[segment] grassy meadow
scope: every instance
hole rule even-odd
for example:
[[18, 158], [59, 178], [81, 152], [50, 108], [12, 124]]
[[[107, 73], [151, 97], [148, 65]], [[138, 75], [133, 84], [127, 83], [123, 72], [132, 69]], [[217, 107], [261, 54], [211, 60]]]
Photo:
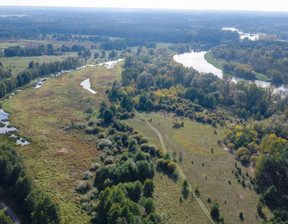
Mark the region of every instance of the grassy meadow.
[[[223, 138], [225, 131], [225, 127], [218, 127], [216, 130], [217, 134], [214, 133], [214, 128], [209, 125], [200, 124], [185, 118], [183, 120], [184, 124], [184, 128], [176, 129], [172, 128], [174, 119], [168, 114], [153, 113], [141, 113], [148, 120], [152, 119], [151, 123], [162, 135], [166, 146], [171, 156], [176, 153], [176, 159], [178, 159], [181, 152], [182, 157], [182, 162], [178, 162], [192, 187], [198, 186], [200, 191], [200, 196], [203, 202], [209, 211], [214, 203], [218, 203], [220, 207], [220, 215], [224, 217], [225, 223], [242, 223], [239, 217], [240, 212], [244, 212], [244, 223], [262, 223], [263, 221], [258, 217], [256, 208], [259, 198], [255, 192], [247, 187], [243, 188], [237, 181], [232, 172], [234, 170], [235, 160], [234, 155], [226, 151], [217, 144], [217, 140]], [[160, 145], [157, 135], [146, 125], [142, 118], [136, 116], [134, 119], [125, 121], [150, 139], [152, 143], [159, 147]], [[160, 211], [168, 211], [168, 216], [174, 217], [174, 211], [169, 209], [169, 203], [163, 204], [159, 208]], [[253, 169], [243, 167], [239, 164], [243, 172], [253, 176]], [[166, 189], [168, 184], [164, 181], [160, 182], [162, 189]], [[184, 212], [185, 209], [178, 202], [177, 210]], [[156, 204], [161, 202], [161, 198], [156, 197]], [[182, 220], [178, 223], [185, 223], [184, 216], [181, 216]], [[202, 218], [197, 221], [189, 223], [201, 223]], [[190, 213], [193, 214], [193, 206], [190, 207]], [[211, 203], [208, 203], [208, 198], [211, 198]], [[210, 152], [213, 147], [213, 153]], [[172, 191], [169, 195], [173, 195]], [[178, 198], [181, 196], [179, 192]], [[229, 185], [228, 181], [232, 182]]]
[[[84, 172], [89, 169], [92, 160], [97, 154], [95, 143], [95, 136], [86, 135], [84, 130], [67, 130], [71, 125], [71, 121], [78, 123], [86, 123], [85, 118], [84, 110], [91, 108], [97, 111], [101, 101], [107, 100], [105, 90], [110, 87], [112, 82], [121, 72], [121, 65], [118, 64], [114, 69], [109, 70], [104, 67], [94, 67], [65, 74], [58, 78], [49, 80], [39, 89], [28, 89], [19, 93], [14, 97], [2, 105], [3, 109], [10, 113], [11, 125], [19, 128], [19, 134], [26, 137], [32, 143], [26, 146], [19, 147], [18, 151], [24, 157], [26, 164], [34, 177], [37, 185], [46, 192], [48, 192], [59, 204], [63, 223], [88, 223], [90, 219], [82, 209], [80, 203], [80, 195], [75, 192], [75, 187], [77, 183], [82, 177]], [[81, 87], [80, 82], [89, 77], [90, 79], [92, 88], [97, 90], [97, 94], [94, 95]]]
[[208, 52], [204, 55], [204, 57], [207, 62], [211, 64], [215, 67], [221, 70], [223, 70], [223, 63], [218, 60], [217, 60], [211, 56], [211, 52], [210, 51]]
[[39, 64], [65, 60], [65, 58], [70, 57], [75, 57], [77, 56], [77, 52], [69, 52], [62, 55], [45, 55], [41, 56], [25, 57], [4, 57], [0, 58], [0, 60], [5, 68], [11, 68], [12, 74], [14, 76], [15, 76], [20, 72], [28, 68], [29, 62], [33, 61], [35, 62], [39, 62]]

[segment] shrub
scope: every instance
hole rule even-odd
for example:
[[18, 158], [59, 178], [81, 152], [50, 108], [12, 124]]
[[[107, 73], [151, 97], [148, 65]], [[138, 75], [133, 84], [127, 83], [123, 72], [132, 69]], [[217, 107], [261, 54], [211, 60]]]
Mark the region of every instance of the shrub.
[[106, 123], [110, 123], [111, 122], [114, 115], [112, 111], [109, 109], [105, 109], [103, 113], [104, 122]]
[[149, 142], [148, 138], [144, 137], [141, 137], [139, 141], [139, 144], [148, 143]]
[[244, 217], [243, 212], [240, 212], [239, 217], [241, 220], [242, 221], [244, 221]]
[[200, 192], [199, 187], [200, 186], [196, 185], [194, 191], [194, 192], [196, 195], [196, 196], [200, 197]]
[[211, 213], [210, 211], [211, 216], [214, 220], [219, 221], [220, 215], [219, 210], [219, 206], [216, 202], [216, 205], [215, 203], [211, 209]]
[[240, 147], [235, 153], [236, 159], [238, 159], [242, 163], [246, 164], [244, 163], [249, 163], [250, 159], [250, 152], [247, 148], [243, 147]]
[[128, 151], [131, 152], [135, 152], [139, 150], [138, 146], [136, 145], [131, 146], [133, 147], [129, 147]]
[[151, 197], [153, 196], [154, 188], [155, 187], [153, 181], [149, 179], [146, 179], [143, 186], [143, 195], [146, 197]]
[[157, 149], [156, 152], [156, 156], [160, 158], [162, 158], [164, 155], [164, 151], [161, 149]]
[[105, 159], [104, 162], [105, 165], [113, 164], [114, 162], [112, 157], [109, 157]]
[[123, 147], [123, 144], [121, 140], [119, 139], [116, 143], [118, 147]]
[[133, 139], [132, 138], [129, 142], [128, 147], [129, 151], [133, 146], [137, 145], [137, 140]]
[[87, 193], [87, 197], [88, 197], [90, 201], [97, 198], [98, 194], [99, 193], [97, 188], [93, 188], [92, 190]]
[[107, 147], [112, 148], [113, 147], [112, 142], [108, 139], [101, 139], [97, 140], [96, 144], [98, 148], [98, 149], [102, 149], [107, 146]]
[[156, 161], [157, 167], [158, 169], [162, 170], [171, 174], [175, 172], [176, 170], [176, 163], [172, 161], [170, 160], [172, 159], [159, 159]]
[[145, 210], [147, 214], [149, 214], [155, 211], [155, 207], [153, 199], [149, 197], [149, 198], [146, 199], [144, 205]]
[[106, 158], [107, 157], [105, 153], [102, 153], [100, 156], [101, 163], [102, 161], [103, 163]]
[[207, 201], [210, 205], [211, 202], [211, 198], [209, 197]]
[[104, 139], [105, 138], [105, 134], [106, 133], [103, 132], [99, 133], [98, 138], [100, 139]]
[[91, 189], [91, 186], [89, 182], [81, 181], [79, 181], [76, 186], [76, 190], [78, 193], [85, 194], [87, 192]]
[[82, 179], [85, 180], [89, 180], [90, 179], [92, 175], [90, 171], [85, 171], [85, 172]]
[[91, 135], [95, 135], [98, 134], [99, 130], [100, 132], [100, 128], [96, 127], [94, 128], [92, 128], [86, 129], [86, 133]]
[[98, 163], [94, 162], [90, 165], [90, 170], [93, 171], [95, 171], [101, 167], [102, 166]]
[[140, 147], [142, 152], [143, 151], [149, 153], [153, 156], [155, 156], [156, 152], [156, 147], [154, 145], [150, 145], [146, 143], [143, 143]]
[[128, 137], [127, 133], [123, 133], [121, 137], [121, 142], [122, 140], [123, 145], [128, 146], [127, 141], [128, 141]]
[[176, 170], [176, 163], [172, 161], [170, 162], [169, 162], [167, 166], [167, 170], [171, 173], [174, 173]]
[[74, 121], [71, 121], [71, 126], [66, 130], [72, 129], [81, 130], [86, 128], [86, 125], [81, 123], [76, 124]]
[[89, 108], [85, 110], [85, 113], [89, 114], [93, 114], [93, 109], [91, 108]]
[[183, 181], [182, 188], [182, 194], [185, 199], [187, 199], [189, 194], [189, 187], [188, 189], [189, 185], [189, 184], [187, 180], [186, 179]]
[[158, 159], [156, 162], [157, 168], [162, 168], [160, 169], [164, 168], [164, 162], [165, 164], [164, 159]]
[[175, 121], [173, 121], [173, 126], [172, 127], [176, 129], [183, 127], [184, 127], [184, 122], [181, 122], [177, 120]]

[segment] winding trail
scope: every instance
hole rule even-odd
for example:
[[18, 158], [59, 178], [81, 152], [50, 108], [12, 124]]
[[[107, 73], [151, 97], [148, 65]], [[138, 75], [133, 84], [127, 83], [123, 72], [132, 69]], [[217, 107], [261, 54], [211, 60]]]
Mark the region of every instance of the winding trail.
[[[206, 207], [203, 203], [202, 199], [195, 194], [190, 183], [188, 183], [188, 188], [189, 190], [193, 195], [196, 199], [201, 208], [211, 222], [211, 223], [215, 224], [215, 223], [212, 218], [209, 211], [208, 211]], [[146, 120], [143, 115], [136, 111], [136, 112], [145, 122], [157, 135], [158, 137], [162, 148], [165, 153], [168, 153], [168, 151], [164, 143], [164, 142], [163, 138], [161, 134], [156, 128], [151, 125], [151, 123]], [[187, 180], [186, 176], [185, 175], [180, 166], [176, 163], [176, 167], [179, 174], [183, 180]]]
[[8, 206], [3, 202], [0, 200], [0, 206], [4, 211], [8, 213], [14, 223], [15, 224], [21, 224], [21, 221], [19, 219], [9, 206]]

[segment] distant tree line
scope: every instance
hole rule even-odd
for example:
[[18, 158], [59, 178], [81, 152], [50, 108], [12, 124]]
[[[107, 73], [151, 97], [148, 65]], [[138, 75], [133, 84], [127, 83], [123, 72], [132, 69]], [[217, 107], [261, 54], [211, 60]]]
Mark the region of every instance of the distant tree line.
[[250, 79], [256, 79], [256, 73], [260, 73], [264, 74], [271, 79], [273, 83], [277, 84], [288, 83], [288, 43], [281, 41], [263, 40], [255, 41], [245, 40], [243, 41], [237, 41], [231, 42], [214, 47], [211, 51], [212, 56], [218, 59], [224, 59], [227, 63], [224, 64], [224, 72], [228, 74], [234, 75], [238, 77]]
[[[148, 46], [150, 42], [189, 43], [196, 43], [201, 49], [208, 49], [221, 43], [228, 40], [236, 40], [240, 36], [235, 32], [229, 32], [221, 30], [221, 21], [217, 15], [206, 15], [204, 20], [202, 15], [171, 13], [160, 13], [156, 12], [142, 13], [133, 13], [113, 12], [113, 16], [109, 13], [100, 11], [92, 13], [77, 12], [77, 18], [74, 12], [64, 11], [60, 13], [56, 11], [50, 10], [47, 18], [37, 12], [29, 12], [34, 15], [30, 17], [14, 18], [0, 18], [0, 38], [29, 38], [35, 39], [47, 35], [52, 35], [60, 40], [66, 40], [71, 38], [71, 34], [74, 34], [72, 39], [86, 40], [86, 39], [94, 41], [92, 36], [98, 36], [94, 39], [101, 42], [107, 40], [99, 37], [115, 37], [127, 39], [126, 43], [131, 46], [134, 45], [141, 46]], [[211, 22], [207, 24], [207, 18]], [[173, 21], [170, 20], [173, 15]], [[145, 39], [145, 42], [140, 41]]]
[[109, 39], [108, 37], [96, 36], [88, 36], [74, 35], [74, 36], [70, 34], [64, 34], [54, 33], [53, 35], [53, 39], [60, 41], [75, 41], [73, 40], [80, 41], [90, 41], [95, 43], [98, 42], [108, 41]]
[[107, 50], [124, 50], [128, 48], [129, 47], [139, 46], [143, 46], [149, 48], [156, 48], [156, 43], [154, 42], [150, 42], [146, 40], [142, 39], [138, 39], [128, 38], [128, 39], [121, 40], [123, 39], [105, 41], [100, 45], [100, 49]]
[[64, 53], [65, 52], [82, 52], [86, 50], [87, 51], [83, 45], [77, 45], [75, 44], [71, 47], [63, 45], [62, 45], [60, 49], [54, 49], [53, 45], [51, 44], [46, 45], [48, 46], [43, 45], [37, 46], [39, 47], [26, 48], [22, 48], [19, 46], [13, 47], [9, 47], [4, 50], [4, 56], [7, 57], [25, 57], [34, 56], [51, 55], [60, 54], [60, 52]]
[[63, 45], [61, 47], [61, 52], [77, 52], [85, 50], [85, 47], [82, 45], [77, 45], [75, 44], [71, 47], [70, 47]]
[[0, 96], [1, 98], [7, 94], [11, 92], [18, 87], [22, 86], [29, 83], [32, 79], [53, 73], [59, 72], [63, 70], [75, 69], [81, 65], [80, 60], [77, 58], [68, 57], [70, 58], [68, 58], [61, 62], [60, 61], [48, 63], [44, 63], [40, 65], [36, 66], [38, 64], [31, 63], [31, 68], [21, 72], [15, 77], [10, 77], [12, 78], [5, 79], [0, 82]]
[[19, 56], [17, 57], [30, 56], [34, 56], [49, 55], [53, 55], [54, 53], [54, 49], [52, 44], [48, 44], [47, 46], [43, 45], [41, 45], [35, 48], [21, 48], [20, 46], [12, 47], [8, 47], [8, 48], [4, 50], [4, 56], [7, 57], [12, 57]]

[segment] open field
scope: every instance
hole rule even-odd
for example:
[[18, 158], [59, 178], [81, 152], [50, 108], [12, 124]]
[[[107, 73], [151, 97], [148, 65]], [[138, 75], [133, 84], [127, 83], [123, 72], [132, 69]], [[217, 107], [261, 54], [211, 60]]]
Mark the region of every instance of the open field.
[[213, 65], [215, 67], [219, 69], [223, 70], [223, 63], [218, 60], [217, 60], [211, 56], [211, 52], [210, 51], [208, 52], [204, 55], [205, 60], [209, 63]]
[[26, 69], [31, 61], [38, 62], [41, 64], [45, 62], [46, 63], [48, 63], [58, 61], [63, 61], [65, 58], [70, 57], [75, 57], [77, 56], [77, 52], [71, 52], [61, 55], [52, 55], [50, 56], [46, 55], [42, 56], [24, 57], [4, 57], [0, 58], [1, 63], [2, 61], [3, 66], [9, 69], [10, 67], [12, 71], [12, 75], [15, 76], [20, 72]]
[[[176, 160], [180, 153], [182, 154], [183, 161], [179, 163], [190, 184], [194, 187], [198, 184], [200, 192], [200, 197], [209, 211], [213, 204], [217, 202], [220, 206], [220, 215], [224, 217], [225, 223], [242, 223], [239, 217], [240, 212], [243, 212], [245, 218], [244, 222], [249, 223], [261, 223], [262, 221], [257, 214], [256, 208], [259, 198], [257, 194], [248, 188], [243, 188], [242, 185], [238, 184], [232, 172], [234, 169], [235, 159], [233, 155], [222, 149], [222, 147], [216, 147], [218, 138], [222, 138], [226, 129], [222, 127], [217, 128], [217, 135], [215, 135], [212, 127], [207, 125], [193, 122], [188, 119], [184, 119], [184, 128], [176, 129], [172, 129], [173, 119], [170, 115], [165, 115], [156, 113], [142, 114], [147, 120], [152, 119], [151, 124], [162, 134], [166, 147], [172, 156], [173, 152], [177, 153]], [[137, 116], [131, 120], [127, 120], [127, 123], [132, 126], [137, 130], [145, 135], [158, 147], [160, 147], [159, 140], [153, 131], [143, 122], [142, 118]], [[253, 169], [243, 167], [240, 165], [243, 173], [248, 173], [253, 176]], [[211, 154], [211, 146], [213, 147], [215, 153]], [[207, 202], [208, 198], [212, 200], [211, 204]], [[229, 180], [232, 184], [227, 184]], [[201, 132], [205, 129], [207, 132]], [[208, 136], [203, 138], [204, 134]]]
[[182, 198], [182, 202], [180, 201], [180, 197], [183, 197], [181, 192], [182, 186], [182, 181], [175, 182], [166, 175], [161, 173], [156, 172], [154, 179], [155, 187], [154, 194], [154, 198], [157, 212], [161, 214], [166, 214], [166, 219], [163, 223], [172, 224], [178, 223], [185, 224], [197, 223], [202, 224], [212, 224], [205, 215], [199, 206], [196, 200], [190, 192], [187, 199]]
[[19, 39], [0, 39], [0, 51], [4, 51], [4, 49], [10, 47], [19, 46], [24, 48], [28, 47], [32, 47], [32, 46], [36, 47], [40, 45], [44, 45], [51, 44], [53, 45], [55, 50], [63, 45], [71, 47], [72, 46], [75, 44], [78, 45], [82, 45], [88, 48], [90, 48], [91, 44], [93, 44], [92, 42], [88, 41], [83, 41], [79, 43], [80, 42], [74, 41], [62, 41], [52, 40], [52, 36], [47, 35], [45, 40], [39, 40]]
[[[121, 72], [121, 65], [117, 65], [114, 69], [108, 70], [103, 67], [95, 67], [68, 73], [58, 78], [49, 80], [39, 89], [30, 89], [20, 92], [13, 98], [3, 104], [3, 109], [10, 113], [11, 125], [18, 127], [20, 136], [25, 136], [32, 143], [23, 147], [19, 147], [18, 151], [24, 157], [25, 162], [36, 181], [36, 184], [58, 202], [60, 206], [63, 223], [88, 223], [90, 218], [82, 209], [79, 201], [80, 195], [75, 192], [75, 188], [77, 181], [81, 179], [84, 171], [88, 170], [92, 160], [97, 154], [95, 147], [95, 137], [87, 135], [83, 130], [64, 130], [71, 126], [71, 121], [86, 123], [85, 118], [84, 110], [90, 107], [97, 111], [99, 105], [102, 100], [107, 100], [105, 90], [110, 87], [111, 83]], [[89, 77], [90, 78], [92, 87], [98, 92], [95, 96], [80, 86], [80, 82]]]

